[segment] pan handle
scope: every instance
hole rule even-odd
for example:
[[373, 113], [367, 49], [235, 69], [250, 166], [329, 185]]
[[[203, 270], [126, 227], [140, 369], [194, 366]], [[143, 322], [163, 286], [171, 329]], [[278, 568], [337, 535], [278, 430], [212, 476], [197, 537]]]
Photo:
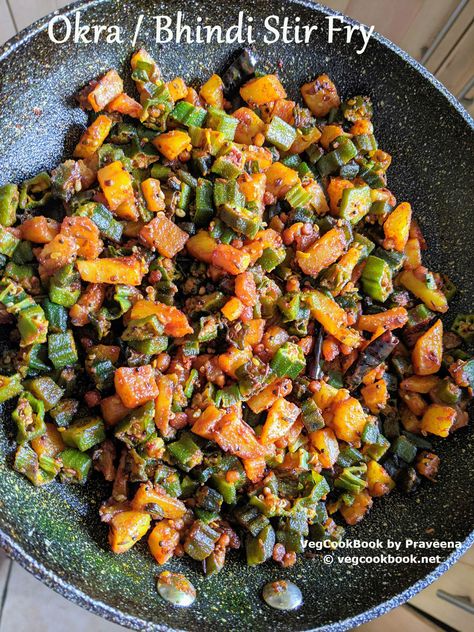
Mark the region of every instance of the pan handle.
[[439, 588], [436, 592], [437, 596], [462, 609], [470, 613], [470, 614], [474, 614], [474, 604], [469, 597], [457, 595], [453, 595]]

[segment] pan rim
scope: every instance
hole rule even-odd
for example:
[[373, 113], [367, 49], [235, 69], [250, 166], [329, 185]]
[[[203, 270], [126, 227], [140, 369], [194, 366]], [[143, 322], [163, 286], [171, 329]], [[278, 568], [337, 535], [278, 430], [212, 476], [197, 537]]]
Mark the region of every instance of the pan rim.
[[[186, 632], [179, 629], [156, 623], [152, 623], [134, 615], [125, 612], [87, 594], [66, 580], [30, 555], [24, 548], [2, 529], [0, 524], [0, 548], [13, 560], [50, 588], [73, 603], [114, 623], [136, 630], [149, 630], [155, 632]], [[427, 575], [394, 596], [370, 608], [343, 620], [315, 628], [304, 628], [304, 632], [313, 632], [344, 631], [376, 618], [399, 606], [431, 584], [454, 564], [474, 542], [474, 528], [457, 549]], [[45, 30], [50, 19], [57, 15], [68, 15], [80, 10], [99, 5], [111, 0], [76, 0], [64, 7], [48, 14], [23, 29], [0, 47], [0, 63], [6, 60], [20, 47], [28, 44], [33, 37]], [[449, 103], [473, 132], [474, 130], [474, 119], [450, 91], [429, 71], [411, 56], [378, 32], [374, 32], [373, 38], [401, 58], [436, 89]], [[284, 0], [287, 2], [314, 10], [326, 15], [343, 16], [346, 23], [357, 25], [361, 23], [344, 14], [311, 0]]]

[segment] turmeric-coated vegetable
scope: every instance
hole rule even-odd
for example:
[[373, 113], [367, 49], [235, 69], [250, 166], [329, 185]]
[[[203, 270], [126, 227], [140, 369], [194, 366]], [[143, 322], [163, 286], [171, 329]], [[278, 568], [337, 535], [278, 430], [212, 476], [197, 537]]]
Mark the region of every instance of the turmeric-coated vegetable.
[[248, 81], [240, 90], [240, 94], [243, 100], [247, 102], [252, 107], [258, 106], [286, 98], [286, 92], [279, 80], [275, 75], [265, 75]]
[[181, 251], [190, 236], [178, 227], [162, 213], [158, 213], [158, 215], [142, 228], [139, 235], [142, 242], [150, 248], [156, 248], [161, 255], [171, 258]]
[[107, 137], [112, 127], [113, 122], [112, 122], [111, 118], [105, 115], [99, 115], [86, 130], [81, 137], [74, 151], [74, 156], [80, 158], [90, 158], [101, 146]]
[[405, 270], [398, 275], [398, 282], [411, 292], [415, 296], [423, 301], [428, 308], [437, 312], [445, 313], [448, 309], [448, 305], [446, 297], [436, 286], [433, 287], [429, 285], [426, 279], [426, 274], [419, 268], [416, 270]]
[[418, 338], [412, 353], [412, 360], [414, 371], [417, 375], [430, 375], [438, 372], [441, 366], [443, 350], [443, 325], [441, 320], [437, 320], [434, 325]]
[[120, 94], [123, 92], [123, 81], [116, 71], [113, 69], [107, 72], [96, 84], [88, 94], [87, 99], [89, 106], [96, 112], [101, 110]]
[[125, 284], [135, 286], [140, 284], [145, 271], [142, 262], [133, 256], [128, 257], [110, 258], [103, 258], [92, 260], [81, 260], [77, 261], [77, 266], [82, 280], [92, 283]]
[[447, 437], [454, 422], [457, 414], [455, 409], [449, 406], [433, 403], [428, 407], [423, 415], [421, 422], [421, 431], [424, 433], [428, 433], [443, 437]]
[[369, 96], [340, 94], [326, 73], [302, 85], [302, 99], [291, 100], [277, 75], [259, 72], [269, 65], [245, 48], [219, 77], [209, 67], [206, 82], [191, 88], [181, 76], [166, 77], [148, 51], [139, 48], [130, 58], [131, 81], [124, 82], [115, 69], [88, 83], [78, 96], [79, 107], [92, 114], [70, 159], [25, 180], [0, 185], [0, 318], [10, 343], [1, 360], [0, 402], [12, 402], [12, 420], [17, 429], [12, 468], [37, 487], [51, 483], [93, 485], [105, 494], [97, 513], [108, 528], [111, 552], [124, 553], [146, 535], [151, 561], [163, 565], [185, 555], [202, 562], [206, 576], [222, 571], [231, 548], [243, 563], [293, 565], [307, 538], [336, 542], [396, 487], [406, 493], [435, 480], [442, 493], [446, 471], [438, 452], [439, 440], [464, 431], [474, 391], [473, 314], [462, 314], [440, 321], [457, 289], [442, 269], [432, 273], [423, 259], [428, 246], [409, 202], [405, 200], [403, 178], [391, 191], [390, 166], [396, 159], [381, 146]]
[[113, 552], [119, 554], [124, 553], [134, 546], [146, 533], [149, 529], [151, 521], [150, 515], [142, 511], [123, 511], [114, 515], [111, 519], [109, 525], [109, 542]]
[[169, 160], [175, 160], [183, 152], [191, 147], [191, 139], [187, 133], [179, 130], [175, 130], [161, 134], [153, 140], [153, 143], [158, 150]]
[[[133, 199], [134, 195], [132, 184], [132, 179], [130, 173], [126, 171], [124, 166], [119, 159], [101, 168], [97, 173], [97, 177], [103, 193], [107, 201], [109, 208], [120, 216], [119, 210], [122, 205]], [[137, 219], [136, 214], [131, 217], [124, 217], [124, 219]]]
[[297, 251], [295, 256], [300, 267], [305, 274], [313, 276], [317, 276], [321, 271], [333, 263], [344, 253], [346, 246], [346, 238], [343, 230], [339, 228], [334, 228], [320, 238], [306, 251]]
[[384, 223], [383, 227], [385, 236], [384, 247], [388, 249], [394, 249], [400, 252], [403, 252], [407, 243], [409, 234], [412, 212], [410, 204], [405, 202], [397, 206], [397, 207], [388, 217]]
[[114, 376], [114, 383], [116, 391], [124, 405], [128, 408], [135, 408], [142, 405], [158, 396], [158, 388], [155, 379], [155, 373], [150, 364], [136, 367], [121, 367], [116, 370]]
[[264, 445], [273, 442], [286, 435], [290, 428], [296, 420], [300, 413], [300, 409], [295, 405], [283, 398], [279, 398], [273, 403], [268, 412], [267, 416], [260, 439]]

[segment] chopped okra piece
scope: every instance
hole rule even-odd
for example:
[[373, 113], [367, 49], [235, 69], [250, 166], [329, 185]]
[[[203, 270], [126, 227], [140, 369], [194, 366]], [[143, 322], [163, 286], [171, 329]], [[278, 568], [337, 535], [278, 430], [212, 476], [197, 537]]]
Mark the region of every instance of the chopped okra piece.
[[25, 392], [19, 399], [16, 407], [12, 414], [12, 418], [18, 427], [17, 438], [17, 443], [25, 443], [42, 435], [46, 430], [46, 426], [44, 420], [44, 416], [45, 410], [43, 401], [36, 399], [31, 393]]
[[15, 374], [11, 376], [0, 375], [0, 404], [16, 396], [23, 391], [23, 387], [21, 381], [21, 377], [19, 374]]
[[53, 333], [48, 336], [48, 355], [50, 360], [56, 369], [60, 369], [69, 366], [74, 365], [78, 360], [78, 356], [75, 341], [71, 330], [68, 330], [63, 333]]
[[287, 342], [277, 350], [277, 351], [270, 364], [272, 371], [279, 377], [285, 376], [294, 379], [298, 376], [305, 367], [306, 363], [302, 349], [294, 343]]
[[387, 262], [372, 255], [368, 255], [362, 275], [362, 281], [364, 292], [374, 299], [380, 302], [385, 302], [393, 290], [392, 277], [391, 270]]
[[64, 390], [51, 378], [47, 376], [41, 376], [33, 379], [25, 384], [25, 388], [31, 392], [36, 398], [44, 402], [45, 411], [48, 411], [58, 404], [64, 393]]
[[60, 454], [63, 465], [61, 473], [61, 479], [66, 482], [75, 483], [83, 483], [86, 481], [92, 466], [92, 459], [89, 455], [74, 448], [68, 448]]
[[7, 227], [15, 224], [17, 218], [16, 214], [19, 201], [19, 192], [17, 184], [6, 184], [0, 187], [0, 224]]
[[115, 433], [115, 437], [123, 442], [130, 448], [135, 447], [147, 440], [153, 433], [155, 426], [154, 420], [155, 408], [155, 403], [151, 401], [133, 410], [116, 426]]
[[63, 440], [66, 445], [84, 452], [88, 450], [105, 439], [105, 432], [104, 423], [102, 419], [98, 417], [90, 417], [78, 420], [61, 430], [61, 435]]
[[214, 549], [214, 545], [219, 536], [219, 532], [214, 529], [200, 520], [196, 520], [193, 524], [185, 540], [183, 547], [187, 554], [195, 560], [202, 561], [210, 555]]

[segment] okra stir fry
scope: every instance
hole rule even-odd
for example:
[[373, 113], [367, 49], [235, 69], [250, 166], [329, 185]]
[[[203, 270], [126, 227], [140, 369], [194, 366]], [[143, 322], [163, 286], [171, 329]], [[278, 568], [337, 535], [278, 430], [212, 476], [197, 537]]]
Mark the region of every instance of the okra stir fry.
[[442, 318], [456, 289], [445, 275], [425, 268], [421, 255], [427, 246], [408, 201], [398, 202], [386, 185], [391, 156], [377, 146], [370, 98], [361, 95], [343, 100], [325, 73], [301, 86], [302, 103], [291, 101], [277, 75], [257, 73], [252, 56], [245, 50], [221, 79], [216, 73], [197, 91], [180, 77], [164, 80], [157, 64], [144, 49], [130, 58], [136, 95], [126, 94], [120, 75], [113, 69], [84, 88], [77, 99], [92, 117], [69, 160], [20, 184], [4, 184], [0, 189], [0, 318], [13, 343], [1, 359], [0, 402], [10, 400], [17, 429], [14, 468], [38, 487], [53, 481], [77, 485], [99, 475], [110, 483], [110, 497], [99, 507], [113, 553], [125, 553], [143, 537], [158, 565], [185, 554], [202, 563], [207, 576], [221, 570], [230, 549], [242, 549], [250, 566], [272, 559], [285, 567], [293, 565], [306, 540], [340, 539], [346, 525], [361, 521], [377, 499], [397, 487], [406, 494], [415, 490], [423, 477], [435, 481], [440, 460], [435, 451], [439, 441], [468, 424], [467, 408], [474, 385], [474, 359], [464, 350], [474, 338], [474, 314], [457, 316], [450, 331], [444, 331]]

